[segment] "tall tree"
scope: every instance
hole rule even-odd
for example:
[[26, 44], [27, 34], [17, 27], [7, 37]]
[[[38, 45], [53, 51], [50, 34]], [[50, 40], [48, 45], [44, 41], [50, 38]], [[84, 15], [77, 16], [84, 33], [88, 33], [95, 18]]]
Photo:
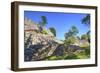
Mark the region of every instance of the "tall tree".
[[[82, 24], [84, 24], [89, 27], [90, 27], [90, 14], [87, 14], [82, 20]], [[88, 42], [90, 42], [90, 30], [84, 35], [81, 36], [87, 38], [88, 38]]]
[[44, 26], [47, 24], [47, 20], [46, 16], [41, 16], [42, 22], [41, 21], [43, 27]]
[[43, 27], [47, 24], [47, 20], [46, 16], [41, 16], [41, 20], [43, 20], [39, 22], [39, 26], [40, 32], [43, 31]]
[[83, 24], [84, 24], [88, 26], [90, 26], [90, 14], [87, 14], [84, 18], [83, 16], [82, 23]]
[[76, 35], [79, 31], [78, 31], [77, 27], [73, 26], [72, 26], [70, 31], [72, 32], [72, 35]]
[[66, 38], [73, 36], [77, 36], [75, 35], [79, 32], [77, 28], [78, 27], [72, 26], [70, 30], [66, 33], [65, 34], [65, 39], [68, 39]]
[[51, 32], [52, 32], [55, 37], [56, 35], [56, 31], [54, 27], [51, 27], [49, 28]]
[[77, 27], [73, 26], [72, 26], [70, 30], [66, 33], [65, 34], [65, 38], [64, 42], [65, 46], [67, 46], [71, 44], [74, 44], [75, 43], [77, 39], [75, 38], [78, 36], [76, 36], [79, 31], [78, 31]]

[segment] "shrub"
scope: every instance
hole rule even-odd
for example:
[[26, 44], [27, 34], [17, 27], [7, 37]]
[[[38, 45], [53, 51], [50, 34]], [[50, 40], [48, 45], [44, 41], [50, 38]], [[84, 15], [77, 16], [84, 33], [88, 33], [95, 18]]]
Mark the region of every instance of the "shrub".
[[49, 33], [45, 30], [43, 30], [42, 32], [43, 34], [47, 34]]
[[78, 53], [78, 57], [80, 57], [82, 59], [86, 58], [90, 58], [90, 46], [86, 46], [88, 47], [80, 47], [85, 50], [83, 51], [85, 52], [83, 52], [79, 54]]

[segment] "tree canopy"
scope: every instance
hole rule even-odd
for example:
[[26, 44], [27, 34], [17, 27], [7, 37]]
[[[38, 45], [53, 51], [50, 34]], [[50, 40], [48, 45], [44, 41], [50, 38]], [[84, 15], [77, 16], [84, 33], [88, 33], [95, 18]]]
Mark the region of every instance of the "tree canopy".
[[56, 31], [54, 27], [50, 27], [49, 30], [54, 34], [52, 35], [56, 36]]
[[42, 21], [42, 25], [45, 26], [47, 24], [47, 20], [46, 16], [41, 16]]
[[70, 30], [69, 31], [65, 33], [65, 39], [67, 39], [69, 37], [74, 36], [79, 32], [77, 28], [78, 27], [72, 26]]
[[87, 14], [82, 20], [82, 24], [84, 24], [88, 26], [90, 26], [90, 14]]

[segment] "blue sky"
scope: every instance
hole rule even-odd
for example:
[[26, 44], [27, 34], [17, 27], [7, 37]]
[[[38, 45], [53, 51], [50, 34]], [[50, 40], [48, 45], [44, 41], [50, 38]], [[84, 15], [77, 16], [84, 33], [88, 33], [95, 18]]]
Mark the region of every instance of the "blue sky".
[[81, 24], [81, 22], [82, 18], [86, 16], [86, 14], [74, 13], [68, 13], [54, 12], [43, 12], [29, 11], [24, 11], [24, 17], [26, 17], [36, 22], [42, 21], [41, 20], [41, 16], [46, 16], [48, 23], [47, 25], [46, 23], [46, 28], [54, 27], [56, 30], [56, 38], [59, 39], [64, 40], [64, 35], [66, 31], [67, 33], [72, 26], [76, 26], [79, 31], [80, 32], [76, 35], [81, 36], [83, 34], [85, 34], [90, 28], [89, 27], [84, 25], [85, 24]]

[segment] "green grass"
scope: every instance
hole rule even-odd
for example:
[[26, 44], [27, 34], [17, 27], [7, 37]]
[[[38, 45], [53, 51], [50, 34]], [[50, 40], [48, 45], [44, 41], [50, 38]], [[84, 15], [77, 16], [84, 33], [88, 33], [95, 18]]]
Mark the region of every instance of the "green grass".
[[88, 54], [87, 56], [85, 52], [84, 52], [82, 53], [77, 54], [77, 57], [80, 59], [85, 59], [89, 58]]
[[67, 52], [65, 55], [61, 56], [52, 56], [46, 59], [47, 60], [65, 60], [78, 59], [86, 59], [90, 58], [90, 46], [86, 46], [88, 47], [80, 47], [85, 51], [79, 52], [81, 53], [76, 53], [72, 55], [68, 55]]
[[72, 56], [68, 56], [64, 59], [66, 60], [75, 59], [80, 59], [76, 56], [78, 55], [70, 55]]

